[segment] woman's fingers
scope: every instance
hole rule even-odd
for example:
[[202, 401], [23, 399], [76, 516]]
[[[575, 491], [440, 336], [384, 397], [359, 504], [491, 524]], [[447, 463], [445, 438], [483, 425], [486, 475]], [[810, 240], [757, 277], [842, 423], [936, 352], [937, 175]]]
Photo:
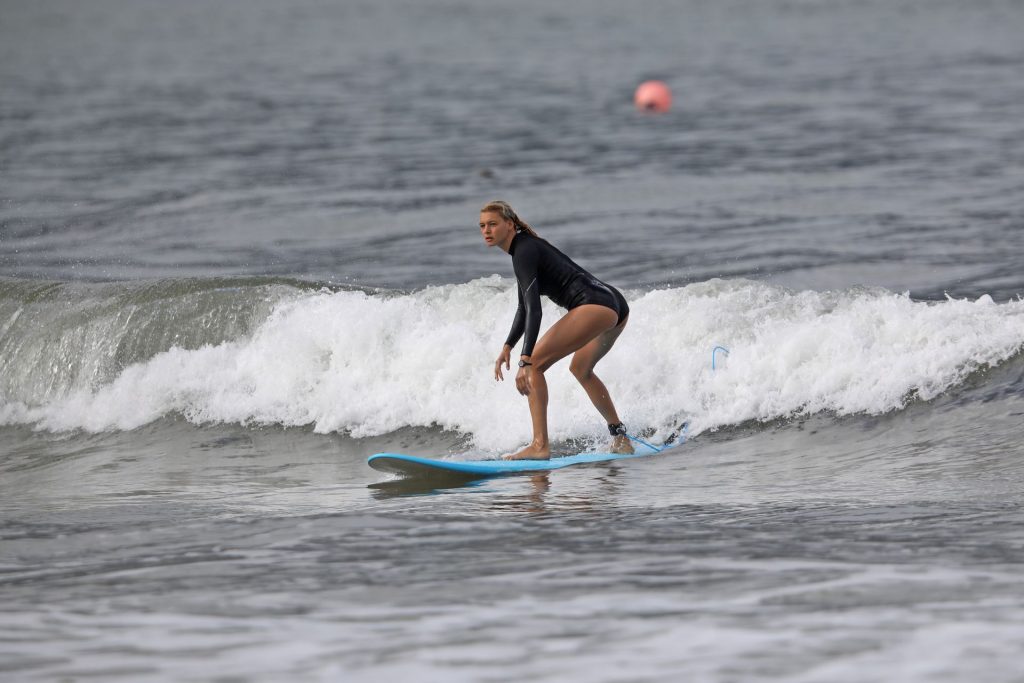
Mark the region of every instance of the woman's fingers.
[[506, 369], [510, 369], [510, 354], [503, 351], [499, 356], [495, 364], [495, 379], [498, 380], [503, 381], [504, 377], [501, 368], [502, 363], [504, 363]]

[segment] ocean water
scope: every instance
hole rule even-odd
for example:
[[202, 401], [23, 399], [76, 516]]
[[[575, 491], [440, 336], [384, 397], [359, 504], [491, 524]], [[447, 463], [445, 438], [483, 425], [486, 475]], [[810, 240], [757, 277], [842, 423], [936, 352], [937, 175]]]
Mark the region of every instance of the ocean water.
[[[1024, 79], [1024, 5], [1017, 1], [821, 0], [512, 3], [139, 0], [0, 2], [0, 680], [251, 681], [1015, 681], [1024, 679]], [[688, 442], [663, 456], [476, 482], [393, 480], [364, 464], [378, 450], [457, 458], [497, 457], [530, 439], [526, 401], [491, 373], [516, 305], [509, 257], [482, 244], [475, 224], [480, 204], [504, 197], [545, 237], [625, 294], [633, 311], [625, 334], [598, 367], [630, 429], [659, 444], [688, 422]], [[549, 371], [553, 447], [563, 454], [604, 447], [606, 429], [563, 363]], [[633, 110], [632, 89], [652, 77], [673, 87], [674, 109], [657, 117]], [[561, 314], [545, 303], [544, 327]]]

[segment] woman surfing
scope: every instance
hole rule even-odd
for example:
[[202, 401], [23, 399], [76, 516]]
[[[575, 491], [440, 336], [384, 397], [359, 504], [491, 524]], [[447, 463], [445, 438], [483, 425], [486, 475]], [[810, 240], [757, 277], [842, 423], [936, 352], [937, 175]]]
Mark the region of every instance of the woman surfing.
[[[594, 367], [608, 352], [624, 329], [630, 315], [627, 303], [619, 291], [597, 279], [537, 234], [528, 224], [521, 220], [506, 201], [491, 201], [481, 209], [479, 226], [487, 246], [497, 246], [511, 255], [518, 286], [518, 307], [511, 330], [495, 364], [495, 380], [503, 380], [502, 365], [509, 370], [512, 348], [524, 336], [516, 382], [517, 391], [528, 397], [534, 437], [528, 446], [504, 459], [550, 459], [547, 423], [548, 390], [544, 373], [559, 360], [571, 354], [570, 369], [606, 422], [613, 439], [610, 449], [615, 453], [634, 452], [606, 387], [594, 372]], [[540, 297], [542, 293], [568, 311], [537, 340], [542, 314]]]

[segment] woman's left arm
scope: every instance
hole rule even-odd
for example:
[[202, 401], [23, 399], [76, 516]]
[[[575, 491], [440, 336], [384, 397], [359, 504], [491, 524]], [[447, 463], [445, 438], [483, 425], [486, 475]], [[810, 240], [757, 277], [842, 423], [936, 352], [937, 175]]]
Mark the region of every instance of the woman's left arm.
[[539, 253], [534, 243], [527, 242], [517, 249], [513, 261], [514, 268], [518, 283], [522, 305], [524, 328], [524, 340], [520, 355], [530, 357], [538, 337], [542, 316], [541, 300], [537, 279], [539, 268]]

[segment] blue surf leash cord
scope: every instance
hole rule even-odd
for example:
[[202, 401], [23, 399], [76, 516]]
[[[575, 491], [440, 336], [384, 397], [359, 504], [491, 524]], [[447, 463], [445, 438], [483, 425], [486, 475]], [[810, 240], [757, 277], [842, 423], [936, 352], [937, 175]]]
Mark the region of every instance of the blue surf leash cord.
[[685, 442], [688, 429], [688, 422], [683, 422], [678, 433], [673, 433], [660, 448], [655, 446], [646, 441], [624, 431], [622, 432], [627, 438], [648, 448], [656, 453], [664, 451], [669, 445], [676, 437], [680, 438], [680, 444]]
[[[688, 422], [683, 422], [678, 431], [670, 435], [669, 437], [661, 447], [654, 446], [646, 441], [624, 431], [622, 432], [627, 438], [648, 448], [656, 453], [665, 450], [677, 437], [681, 439], [679, 443], [683, 443], [687, 440]], [[712, 370], [716, 370], [716, 353], [720, 351], [724, 352], [727, 357], [730, 351], [725, 347], [717, 344], [712, 350]]]
[[[680, 443], [686, 442], [688, 427], [688, 422], [683, 422], [678, 432], [671, 434], [664, 444], [660, 447], [655, 446], [646, 441], [627, 432], [624, 429], [620, 432], [629, 439], [650, 449], [656, 453], [661, 452], [667, 448], [678, 436], [681, 440]], [[729, 351], [725, 346], [717, 345], [712, 348], [712, 371], [716, 370], [716, 353], [721, 350], [728, 357]]]

